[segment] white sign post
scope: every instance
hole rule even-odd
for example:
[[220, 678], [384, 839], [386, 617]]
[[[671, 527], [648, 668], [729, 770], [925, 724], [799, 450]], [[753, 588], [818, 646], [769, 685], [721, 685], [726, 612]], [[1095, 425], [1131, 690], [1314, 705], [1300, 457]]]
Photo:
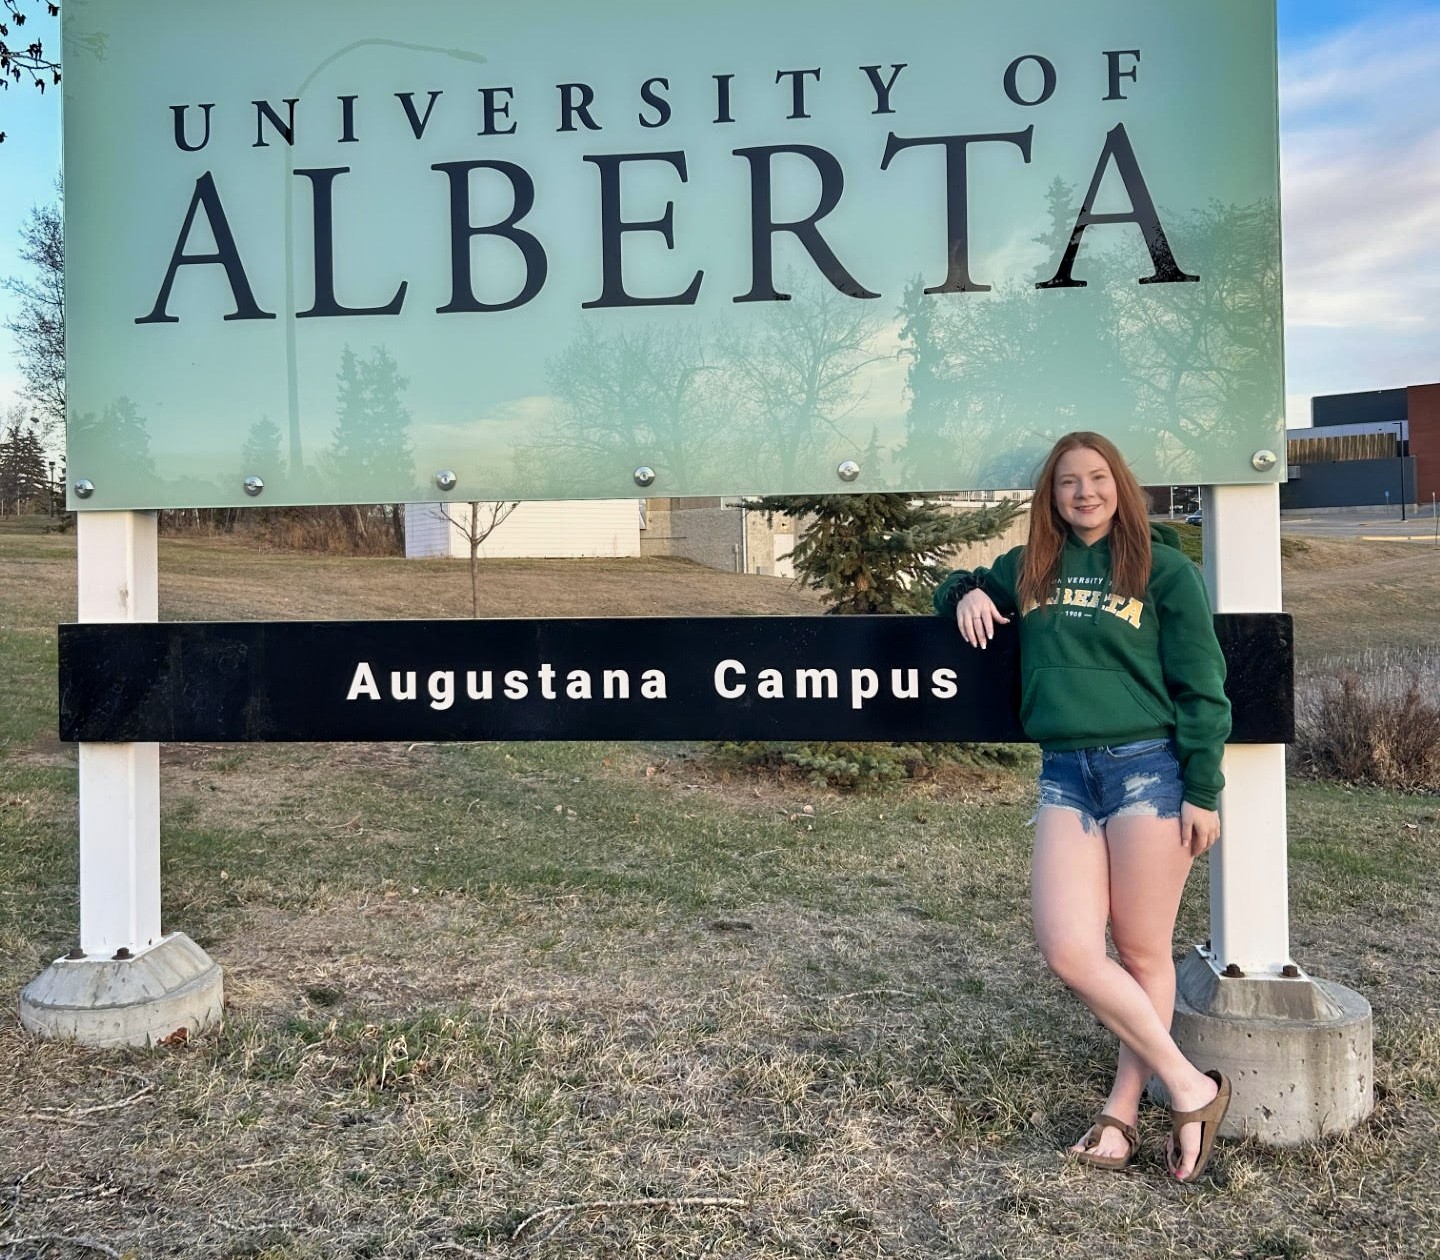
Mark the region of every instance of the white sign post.
[[[1189, 1057], [1203, 1067], [1219, 1066], [1235, 1083], [1235, 1099], [1221, 1132], [1231, 1137], [1252, 1133], [1276, 1144], [1291, 1144], [1350, 1129], [1373, 1109], [1373, 1026], [1370, 1005], [1360, 994], [1334, 983], [1306, 975], [1290, 958], [1284, 745], [1227, 745], [1223, 766], [1227, 785], [1221, 798], [1222, 839], [1210, 858], [1211, 939], [1193, 951], [1180, 963], [1174, 1035]], [[1202, 487], [1205, 572], [1214, 610], [1225, 613], [1277, 612], [1281, 610], [1281, 560], [1278, 486]]]
[[[184, 1029], [196, 1033], [218, 1021], [222, 1007], [221, 969], [185, 934], [161, 935], [159, 744], [79, 744], [80, 947], [54, 963], [22, 992], [21, 1021], [35, 1033], [98, 1045], [146, 1045]], [[116, 511], [77, 515], [78, 612], [81, 622], [155, 622], [158, 615], [157, 521], [154, 513]]]

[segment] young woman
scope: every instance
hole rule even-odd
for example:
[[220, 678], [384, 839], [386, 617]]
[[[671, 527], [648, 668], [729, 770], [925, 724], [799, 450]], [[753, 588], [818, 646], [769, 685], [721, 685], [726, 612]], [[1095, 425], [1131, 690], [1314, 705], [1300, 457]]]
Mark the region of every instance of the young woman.
[[[992, 567], [951, 574], [935, 595], [938, 612], [953, 609], [961, 635], [970, 646], [984, 649], [1001, 626], [1020, 619], [1023, 726], [1043, 751], [1032, 865], [1032, 907], [1037, 938], [1047, 964], [1121, 1040], [1115, 1080], [1102, 1112], [1070, 1151], [1087, 1164], [1112, 1170], [1127, 1167], [1139, 1149], [1135, 1126], [1142, 1093], [1152, 1072], [1165, 1084], [1172, 1106], [1167, 1165], [1178, 1180], [1193, 1181], [1205, 1170], [1231, 1091], [1220, 1072], [1201, 1072], [1185, 1058], [1169, 1035], [1176, 985], [1172, 951], [1174, 921], [1191, 862], [1219, 839], [1220, 762], [1231, 714], [1223, 689], [1224, 666], [1200, 572], [1174, 545], [1174, 531], [1150, 528], [1144, 495], [1113, 443], [1098, 434], [1078, 431], [1059, 440], [1043, 465], [1032, 502], [1028, 543], [1001, 556]], [[1106, 921], [1119, 962], [1106, 954]]]

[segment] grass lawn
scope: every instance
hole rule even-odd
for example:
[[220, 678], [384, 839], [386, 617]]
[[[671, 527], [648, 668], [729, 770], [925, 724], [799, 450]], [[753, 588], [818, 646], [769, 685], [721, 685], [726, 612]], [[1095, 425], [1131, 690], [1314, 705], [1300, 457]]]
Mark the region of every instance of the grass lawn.
[[[1440, 800], [1294, 780], [1289, 788], [1293, 954], [1311, 972], [1361, 990], [1376, 1008], [1377, 1111], [1353, 1133], [1294, 1151], [1225, 1143], [1203, 1185], [1177, 1188], [1162, 1171], [1162, 1112], [1142, 1115], [1147, 1162], [1126, 1177], [1088, 1172], [1062, 1159], [1107, 1087], [1113, 1041], [1046, 971], [1031, 941], [1026, 881], [1030, 785], [1024, 772], [960, 766], [930, 781], [861, 797], [718, 773], [688, 744], [166, 745], [162, 750], [164, 926], [191, 934], [226, 970], [225, 1026], [182, 1046], [115, 1053], [35, 1042], [19, 1027], [12, 995], [76, 936], [74, 749], [55, 741], [54, 626], [74, 617], [74, 539], [0, 528], [0, 982], [13, 1000], [0, 1017], [0, 1258], [110, 1254], [143, 1257], [871, 1257], [1069, 1260], [1073, 1257], [1405, 1258], [1440, 1255]], [[261, 554], [227, 542], [161, 541], [161, 617], [172, 619], [464, 616], [470, 604], [465, 564]], [[1303, 666], [1323, 669], [1369, 645], [1432, 645], [1437, 560], [1421, 547], [1313, 540], [1285, 562]], [[815, 600], [780, 580], [720, 574], [675, 561], [486, 563], [482, 589], [492, 612], [586, 615], [816, 612]], [[1207, 935], [1203, 870], [1182, 904], [1180, 945]]]

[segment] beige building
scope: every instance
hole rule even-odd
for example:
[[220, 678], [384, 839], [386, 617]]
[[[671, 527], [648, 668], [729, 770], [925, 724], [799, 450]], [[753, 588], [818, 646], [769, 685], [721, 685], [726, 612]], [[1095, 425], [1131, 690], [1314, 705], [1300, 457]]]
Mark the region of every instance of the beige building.
[[[713, 568], [763, 575], [794, 577], [790, 554], [803, 531], [805, 523], [780, 512], [772, 518], [740, 499], [702, 498], [648, 499], [648, 526], [641, 536], [642, 555], [678, 555]], [[1001, 536], [956, 551], [952, 566], [969, 568], [992, 561], [998, 554], [1025, 541], [1029, 514], [1023, 511]], [[1003, 492], [974, 498], [948, 497], [942, 502], [947, 511], [962, 512], [973, 510], [1001, 497], [1029, 498], [1028, 492]]]
[[[486, 558], [538, 558], [617, 557], [640, 556], [645, 501], [630, 498], [588, 501], [522, 501], [484, 539], [477, 554]], [[405, 506], [406, 558], [469, 557], [470, 504], [411, 503]], [[480, 503], [479, 526], [482, 530], [490, 521], [492, 504]]]
[[674, 556], [689, 559], [711, 568], [740, 573], [794, 577], [788, 556], [797, 538], [793, 519], [778, 513], [773, 520], [742, 498], [693, 497], [689, 498], [653, 498], [646, 501], [646, 526], [641, 539], [641, 554], [649, 556]]
[[[661, 556], [684, 558], [721, 571], [794, 578], [790, 554], [803, 531], [803, 523], [782, 512], [772, 517], [741, 497], [693, 497], [576, 501], [524, 501], [486, 537], [478, 552], [485, 558], [527, 558]], [[468, 557], [469, 504], [406, 504], [406, 557]], [[956, 552], [954, 567], [982, 565], [1025, 539], [1028, 517], [1023, 513], [1004, 535]], [[983, 505], [990, 499], [948, 499], [946, 509], [961, 513]], [[481, 524], [487, 522], [489, 505], [481, 505]]]

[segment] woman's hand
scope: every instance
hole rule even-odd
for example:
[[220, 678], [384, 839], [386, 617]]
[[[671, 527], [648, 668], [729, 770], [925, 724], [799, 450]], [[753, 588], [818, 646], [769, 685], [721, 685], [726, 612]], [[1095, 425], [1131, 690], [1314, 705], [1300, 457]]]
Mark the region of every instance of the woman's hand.
[[1197, 857], [1204, 853], [1216, 843], [1220, 834], [1220, 818], [1217, 811], [1206, 809], [1184, 801], [1181, 810], [1181, 829], [1182, 843], [1188, 846], [1193, 857]]
[[1001, 615], [992, 598], [981, 589], [977, 588], [968, 592], [958, 603], [956, 609], [956, 620], [961, 635], [970, 646], [984, 649], [995, 635], [997, 624], [1009, 624], [1009, 619]]

